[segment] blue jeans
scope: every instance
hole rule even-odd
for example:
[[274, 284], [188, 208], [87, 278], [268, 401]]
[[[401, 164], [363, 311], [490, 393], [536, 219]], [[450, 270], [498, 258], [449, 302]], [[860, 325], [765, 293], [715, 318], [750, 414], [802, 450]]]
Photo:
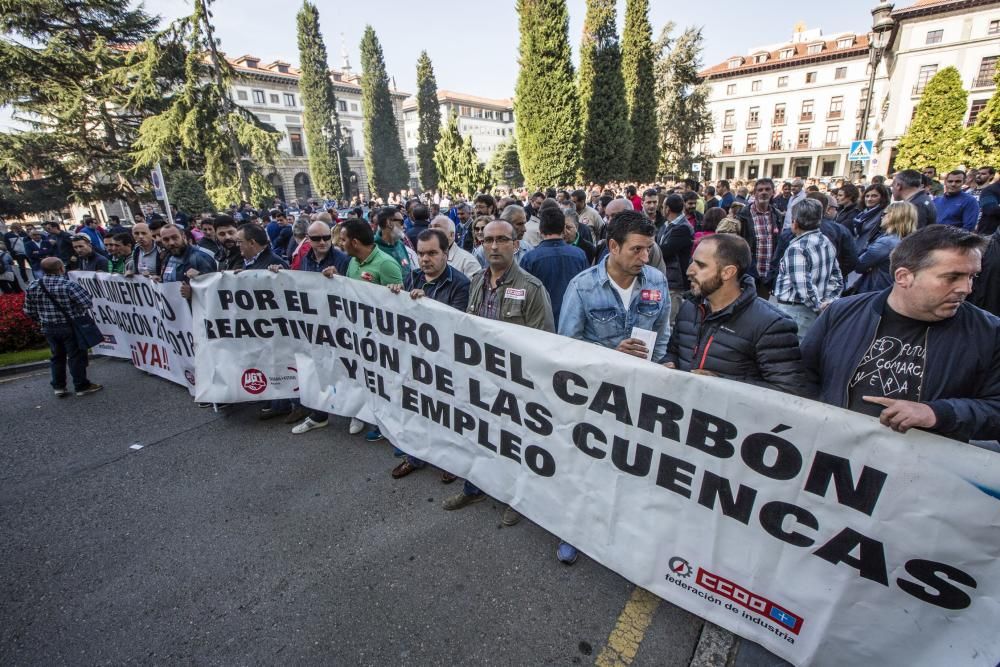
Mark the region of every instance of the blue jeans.
[[815, 322], [818, 316], [811, 308], [803, 304], [787, 304], [774, 301], [773, 304], [780, 310], [786, 314], [797, 324], [798, 330], [798, 337], [800, 341], [804, 338], [809, 329]]
[[63, 325], [46, 327], [44, 334], [51, 351], [50, 367], [51, 371], [51, 384], [54, 389], [65, 389], [67, 381], [67, 361], [76, 392], [85, 389], [91, 384], [86, 374], [88, 363], [88, 355], [87, 350], [81, 348], [77, 342], [75, 331], [69, 324]]
[[484, 494], [480, 489], [467, 480], [464, 482], [462, 494], [469, 496], [476, 496]]

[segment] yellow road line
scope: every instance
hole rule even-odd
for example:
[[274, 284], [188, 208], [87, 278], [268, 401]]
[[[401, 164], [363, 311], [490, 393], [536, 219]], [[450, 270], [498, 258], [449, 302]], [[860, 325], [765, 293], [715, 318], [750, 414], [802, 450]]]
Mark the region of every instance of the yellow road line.
[[661, 599], [643, 589], [636, 587], [622, 610], [605, 646], [595, 660], [596, 667], [623, 667], [631, 664], [636, 655], [645, 633], [651, 622], [653, 614], [660, 603]]

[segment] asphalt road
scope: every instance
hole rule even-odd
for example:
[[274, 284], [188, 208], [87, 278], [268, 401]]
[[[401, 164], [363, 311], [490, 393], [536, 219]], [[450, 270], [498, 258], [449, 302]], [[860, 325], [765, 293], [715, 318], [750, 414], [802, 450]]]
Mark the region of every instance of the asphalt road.
[[[441, 498], [460, 489], [458, 484], [444, 486], [431, 468], [394, 482], [388, 473], [397, 462], [386, 442], [371, 444], [347, 433], [347, 419], [333, 418], [329, 428], [294, 437], [279, 420], [258, 422], [254, 406], [243, 405], [218, 413], [195, 406], [182, 388], [142, 373], [119, 361], [101, 360], [91, 365], [91, 378], [107, 388], [91, 397], [56, 399], [51, 393], [46, 372], [0, 381], [0, 620], [0, 665], [159, 663], [236, 664], [481, 665], [597, 664], [635, 588], [618, 575], [582, 556], [574, 567], [565, 567], [554, 558], [558, 539], [526, 520], [511, 529], [500, 525], [500, 504], [489, 500], [452, 513], [440, 509]], [[688, 666], [703, 626], [702, 620], [664, 602], [656, 606], [631, 665]]]

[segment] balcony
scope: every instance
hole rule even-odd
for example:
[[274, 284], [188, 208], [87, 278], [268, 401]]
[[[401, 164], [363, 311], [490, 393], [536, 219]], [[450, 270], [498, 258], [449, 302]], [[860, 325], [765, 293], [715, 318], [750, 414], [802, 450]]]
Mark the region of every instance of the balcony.
[[974, 81], [972, 87], [975, 88], [981, 88], [994, 87], [995, 85], [994, 78], [991, 76], [978, 76]]
[[759, 119], [755, 119], [757, 120], [748, 120], [747, 125], [747, 129], [759, 129], [761, 124]]
[[759, 150], [756, 144], [747, 144], [745, 152], [748, 154], [755, 153]]
[[839, 140], [837, 140], [829, 141], [829, 140], [824, 143], [824, 147], [827, 148], [834, 148], [839, 146], [840, 145]]
[[814, 120], [814, 116], [813, 112], [802, 112], [799, 118], [799, 122], [811, 122]]
[[733, 153], [733, 148], [732, 146], [726, 147], [724, 146], [721, 150], [721, 155], [732, 155]]
[[723, 131], [734, 131], [736, 128], [736, 124], [734, 120], [729, 122], [724, 122], [722, 128]]
[[843, 112], [839, 110], [837, 111], [831, 111], [827, 113], [826, 118], [828, 120], [837, 120], [843, 118]]
[[796, 147], [798, 150], [802, 150], [809, 149], [809, 142], [808, 140], [804, 141], [799, 141], [797, 142]]
[[777, 126], [781, 126], [785, 125], [785, 117], [783, 116], [775, 116], [772, 120], [772, 125]]
[[782, 142], [778, 141], [779, 142], [772, 142], [770, 146], [770, 150], [773, 151], [781, 151], [782, 149]]

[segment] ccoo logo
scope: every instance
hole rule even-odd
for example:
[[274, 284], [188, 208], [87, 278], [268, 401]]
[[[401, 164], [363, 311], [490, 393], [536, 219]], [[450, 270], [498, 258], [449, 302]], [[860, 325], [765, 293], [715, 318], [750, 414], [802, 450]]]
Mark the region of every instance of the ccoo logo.
[[266, 375], [261, 371], [257, 369], [248, 369], [243, 372], [242, 379], [242, 387], [249, 393], [255, 395], [262, 393], [267, 387], [268, 381]]

